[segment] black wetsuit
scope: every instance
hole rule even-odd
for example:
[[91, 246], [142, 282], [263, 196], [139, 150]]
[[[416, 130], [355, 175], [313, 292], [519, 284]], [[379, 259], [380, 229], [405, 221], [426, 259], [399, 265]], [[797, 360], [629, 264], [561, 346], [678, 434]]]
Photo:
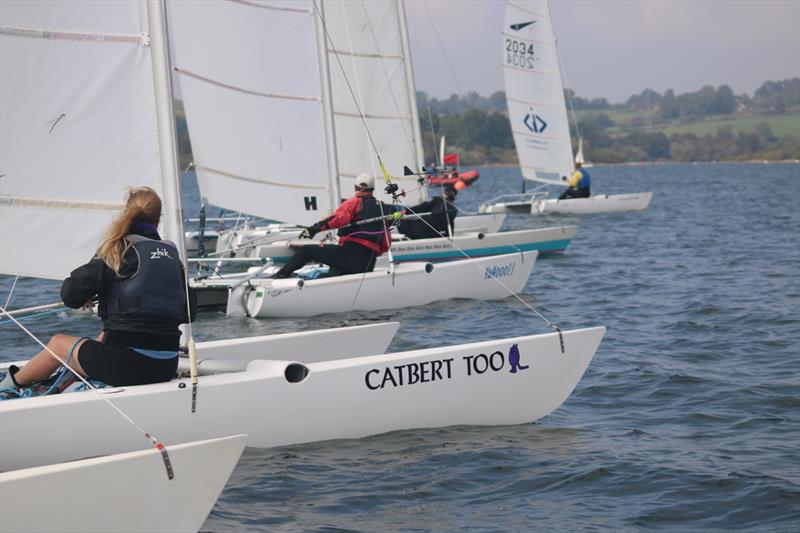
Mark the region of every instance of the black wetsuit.
[[[68, 307], [79, 308], [92, 298], [99, 297], [99, 314], [104, 323], [104, 338], [102, 342], [90, 340], [81, 345], [77, 353], [79, 363], [89, 377], [114, 386], [134, 385], [171, 380], [177, 369], [180, 334], [179, 324], [186, 321], [185, 297], [179, 302], [184, 319], [174, 315], [170, 318], [128, 316], [116, 310], [109, 311], [107, 297], [113, 284], [131, 277], [139, 271], [139, 256], [132, 246], [123, 257], [119, 276], [100, 259], [94, 258], [84, 265], [74, 270], [61, 286], [61, 298]], [[137, 224], [131, 233], [151, 239], [161, 240], [153, 226]], [[178, 298], [178, 288], [183, 289], [183, 275], [181, 267], [179, 274], [165, 283], [177, 285], [170, 298]], [[161, 246], [165, 249], [176, 250], [171, 247]]]
[[448, 202], [441, 196], [437, 196], [430, 200], [409, 208], [410, 214], [429, 212], [431, 213], [419, 219], [412, 216], [401, 220], [398, 226], [399, 232], [412, 239], [436, 238], [449, 235], [448, 224], [452, 233], [454, 225], [454, 220], [458, 213], [457, 209], [452, 203]]

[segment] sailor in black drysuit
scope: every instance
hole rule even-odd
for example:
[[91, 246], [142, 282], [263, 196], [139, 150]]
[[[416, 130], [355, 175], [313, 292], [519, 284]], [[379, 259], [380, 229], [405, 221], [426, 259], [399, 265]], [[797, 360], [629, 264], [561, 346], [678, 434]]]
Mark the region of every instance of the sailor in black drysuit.
[[412, 216], [408, 216], [398, 223], [398, 231], [411, 239], [418, 239], [446, 237], [452, 234], [454, 226], [454, 220], [458, 213], [458, 209], [453, 203], [458, 192], [451, 185], [444, 188], [443, 194], [418, 205], [407, 208], [408, 214], [431, 212], [420, 219]]
[[307, 245], [299, 248], [284, 266], [272, 278], [285, 278], [291, 276], [293, 272], [311, 261], [319, 262], [329, 266], [331, 275], [354, 274], [373, 271], [377, 258], [390, 249], [391, 239], [388, 220], [377, 220], [368, 223], [355, 225], [356, 222], [390, 215], [395, 210], [394, 206], [382, 203], [373, 196], [374, 186], [374, 177], [367, 174], [360, 174], [356, 179], [354, 196], [342, 203], [333, 215], [305, 229], [300, 237], [311, 238], [319, 232], [338, 228], [339, 245]]

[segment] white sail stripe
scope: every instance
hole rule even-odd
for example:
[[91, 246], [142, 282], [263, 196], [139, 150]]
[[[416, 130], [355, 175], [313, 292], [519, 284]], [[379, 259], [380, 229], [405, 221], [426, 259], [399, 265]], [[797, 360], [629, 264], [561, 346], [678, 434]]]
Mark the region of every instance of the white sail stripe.
[[75, 32], [58, 31], [39, 29], [0, 26], [0, 34], [19, 37], [24, 37], [59, 40], [118, 43], [127, 43], [142, 44], [150, 39], [145, 35], [126, 35], [98, 34]]
[[386, 55], [371, 53], [364, 53], [348, 51], [339, 50], [328, 48], [328, 52], [337, 55], [341, 55], [353, 57], [371, 58], [378, 59], [391, 59], [404, 60], [404, 57], [401, 55]]
[[306, 185], [253, 178], [229, 173], [223, 171], [200, 165], [195, 165], [195, 168], [203, 170], [222, 176], [263, 185], [271, 185], [281, 187], [314, 190], [327, 191], [326, 187], [314, 185]]
[[508, 0], [507, 1], [508, 5], [525, 12], [532, 15], [542, 17], [545, 15], [542, 13], [536, 12], [526, 7], [523, 7]]
[[176, 72], [183, 75], [197, 79], [216, 86], [246, 94], [263, 97], [281, 99], [306, 101], [321, 102], [321, 97], [309, 96], [302, 96], [273, 93], [264, 93], [231, 85], [211, 79], [178, 67], [172, 67]]
[[513, 135], [519, 135], [525, 137], [539, 139], [544, 140], [559, 141], [570, 141], [570, 137], [565, 135], [563, 136], [548, 136], [540, 134], [527, 133], [519, 130], [512, 130]]
[[[397, 116], [393, 115], [382, 115], [364, 114], [363, 118], [371, 119], [388, 120], [411, 120], [412, 117], [409, 115], [401, 115]], [[355, 113], [351, 113], [339, 111], [334, 111], [334, 115], [350, 117], [359, 119], [362, 118], [362, 115]]]
[[276, 6], [260, 4], [246, 0], [227, 0], [227, 1], [251, 7], [272, 10], [288, 12], [293, 12], [307, 14], [313, 14], [313, 10], [311, 9], [296, 8], [284, 6]]
[[508, 65], [505, 61], [502, 66], [504, 68], [508, 68], [510, 69], [529, 73], [532, 72], [536, 74], [554, 76], [558, 75], [558, 72], [554, 70], [552, 71], [533, 70], [522, 67], [512, 66], [514, 65]]
[[536, 101], [530, 101], [513, 98], [507, 97], [507, 100], [527, 105], [534, 105], [546, 107], [556, 107], [560, 108], [562, 106], [559, 104], [555, 104]]
[[82, 201], [60, 200], [20, 196], [0, 195], [0, 204], [11, 206], [60, 209], [64, 209], [94, 211], [119, 211], [124, 207], [124, 203], [96, 202]]

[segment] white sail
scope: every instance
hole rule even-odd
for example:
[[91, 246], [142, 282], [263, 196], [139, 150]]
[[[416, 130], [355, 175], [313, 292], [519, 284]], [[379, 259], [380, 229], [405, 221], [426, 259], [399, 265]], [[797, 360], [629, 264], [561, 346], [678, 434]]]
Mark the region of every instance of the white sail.
[[0, 2], [0, 117], [0, 273], [62, 280], [73, 266], [89, 261], [111, 219], [121, 208], [127, 186], [149, 186], [162, 193], [150, 40], [145, 3], [132, 0], [115, 2], [5, 1]]
[[505, 21], [502, 34], [503, 43], [502, 54], [509, 117], [523, 175], [527, 179], [562, 185], [561, 177], [569, 174], [574, 170], [568, 120], [555, 39], [546, 0], [508, 0], [506, 4]]
[[585, 163], [585, 160], [583, 152], [583, 147], [582, 138], [578, 138], [578, 148], [575, 157], [575, 163], [578, 164], [578, 163], [582, 165]]
[[285, 1], [243, 0], [235, 2], [184, 1], [169, 3], [170, 28], [174, 51], [174, 68], [178, 72], [201, 194], [212, 204], [270, 219], [307, 225], [330, 213], [332, 193], [326, 139], [322, 84], [316, 25], [317, 18], [312, 1]]
[[425, 192], [413, 176], [403, 177], [403, 166], [422, 168], [422, 155], [414, 90], [402, 2], [390, 0], [326, 0], [323, 4], [327, 30], [330, 37], [328, 42], [330, 75], [332, 88], [340, 182], [343, 195], [351, 195], [355, 177], [362, 172], [369, 172], [376, 176], [376, 197], [383, 197], [382, 176], [376, 155], [376, 149], [393, 180], [407, 193], [403, 203], [415, 204], [423, 198]]

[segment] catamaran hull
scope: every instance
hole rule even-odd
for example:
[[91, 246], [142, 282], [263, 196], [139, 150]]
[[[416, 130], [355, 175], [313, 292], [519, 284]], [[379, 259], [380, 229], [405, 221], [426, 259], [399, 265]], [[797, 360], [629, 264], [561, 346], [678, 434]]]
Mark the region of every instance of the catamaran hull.
[[[249, 361], [259, 357], [270, 357], [307, 363], [385, 353], [396, 333], [399, 326], [399, 322], [383, 322], [372, 324], [298, 332], [197, 342], [196, 347], [196, 357], [201, 370], [206, 360], [212, 359], [216, 361]], [[5, 372], [11, 364], [22, 367], [27, 361], [0, 362], [0, 371]]]
[[460, 215], [454, 219], [454, 230], [456, 234], [473, 232], [484, 233], [495, 233], [499, 231], [506, 217], [504, 214], [478, 214], [474, 215]]
[[[604, 334], [604, 326], [563, 332], [563, 354], [557, 332], [429, 349], [300, 365], [284, 361], [253, 360], [244, 372], [199, 377], [196, 413], [190, 411], [192, 392], [188, 380], [108, 390], [103, 395], [165, 444], [247, 433], [249, 446], [263, 448], [342, 438], [357, 438], [397, 430], [465, 425], [505, 425], [532, 422], [552, 412], [566, 400], [586, 370]], [[0, 401], [0, 470], [16, 469], [141, 448], [145, 443], [141, 434], [93, 392]]]
[[[287, 238], [297, 238], [299, 231], [296, 226], [284, 225], [285, 230], [275, 230], [283, 225], [272, 224], [269, 228], [252, 228], [238, 231], [231, 229], [218, 232], [213, 230], [206, 230], [203, 242], [204, 252], [209, 254], [218, 250], [227, 250], [255, 238], [266, 238], [270, 240], [275, 240], [275, 235], [280, 231], [284, 231]], [[456, 233], [494, 233], [499, 231], [506, 218], [504, 214], [494, 214], [460, 215], [455, 220], [454, 229]], [[199, 247], [200, 231], [186, 231], [186, 249], [195, 253]]]
[[587, 198], [557, 199], [549, 199], [499, 202], [481, 205], [479, 209], [482, 213], [492, 214], [503, 213], [539, 214], [591, 214], [617, 212], [644, 211], [648, 207], [652, 197], [652, 192], [645, 192], [617, 195], [598, 195]]
[[156, 448], [14, 471], [0, 474], [0, 532], [51, 532], [71, 531], [94, 532], [137, 532], [198, 531], [204, 522], [228, 480], [245, 446], [246, 435], [183, 444], [167, 447], [174, 474], [173, 480], [169, 480], [161, 454]]
[[640, 211], [647, 209], [652, 197], [652, 192], [643, 192], [618, 195], [598, 195], [587, 198], [579, 198], [559, 200], [558, 199], [540, 200], [533, 202], [531, 210], [532, 214], [549, 214], [553, 213], [570, 214], [588, 214], [617, 212]]
[[487, 299], [500, 299], [522, 290], [531, 274], [537, 255], [535, 251], [436, 264], [411, 262], [396, 266], [394, 270], [382, 269], [366, 274], [358, 274], [311, 280], [267, 280], [251, 282], [254, 289], [242, 293], [248, 315], [252, 317], [306, 317], [329, 313], [345, 313], [351, 310], [370, 311], [426, 305], [432, 302], [453, 298]]
[[[422, 261], [445, 261], [464, 258], [466, 253], [468, 257], [481, 257], [525, 251], [552, 252], [564, 252], [577, 232], [577, 226], [571, 225], [538, 229], [491, 233], [475, 233], [456, 235], [452, 239], [440, 238], [396, 241], [392, 243], [392, 256], [395, 262]], [[319, 244], [305, 240], [295, 240], [255, 246], [242, 251], [241, 256], [256, 257], [268, 257], [277, 263], [285, 262], [293, 255], [293, 247]], [[384, 255], [378, 260], [379, 265], [388, 264], [388, 255]]]

